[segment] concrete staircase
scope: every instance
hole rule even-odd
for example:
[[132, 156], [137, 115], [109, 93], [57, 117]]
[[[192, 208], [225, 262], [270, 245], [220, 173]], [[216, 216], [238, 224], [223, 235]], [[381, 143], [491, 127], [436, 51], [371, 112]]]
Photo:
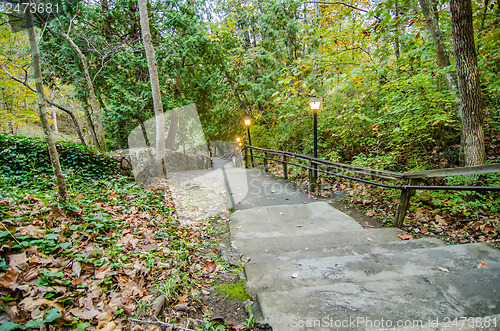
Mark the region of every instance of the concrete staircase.
[[[397, 236], [403, 232], [395, 228], [373, 229], [364, 229], [358, 222], [323, 202], [293, 205], [263, 206], [235, 212], [231, 218], [232, 245], [241, 252], [247, 279], [247, 289], [260, 306], [261, 315], [257, 322], [269, 325], [274, 330], [363, 330], [378, 329], [449, 330], [500, 329], [500, 251], [486, 244], [472, 244], [449, 246], [434, 238], [403, 241]], [[479, 262], [487, 263], [488, 267], [478, 268]]]

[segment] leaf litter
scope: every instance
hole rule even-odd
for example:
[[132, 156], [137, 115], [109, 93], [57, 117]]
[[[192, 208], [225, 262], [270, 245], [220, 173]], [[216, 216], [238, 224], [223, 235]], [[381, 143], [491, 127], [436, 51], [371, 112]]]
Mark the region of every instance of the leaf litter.
[[[76, 195], [69, 204], [61, 208], [28, 193], [13, 198], [0, 196], [0, 214], [2, 227], [0, 231], [0, 318], [3, 330], [34, 327], [47, 329], [84, 330], [155, 330], [161, 327], [169, 329], [196, 327], [210, 322], [214, 311], [203, 299], [213, 293], [212, 288], [229, 269], [220, 265], [224, 263], [209, 244], [214, 241], [211, 220], [227, 227], [227, 220], [221, 217], [196, 223], [196, 227], [183, 225], [175, 218], [175, 207], [166, 182], [151, 186], [146, 190], [133, 186], [122, 190], [108, 183], [104, 185], [96, 181], [93, 193], [86, 192]], [[152, 318], [150, 309], [155, 298], [164, 297], [164, 302]], [[227, 330], [236, 325], [240, 330], [242, 323], [226, 324]], [[241, 308], [240, 321], [246, 319], [246, 311]]]

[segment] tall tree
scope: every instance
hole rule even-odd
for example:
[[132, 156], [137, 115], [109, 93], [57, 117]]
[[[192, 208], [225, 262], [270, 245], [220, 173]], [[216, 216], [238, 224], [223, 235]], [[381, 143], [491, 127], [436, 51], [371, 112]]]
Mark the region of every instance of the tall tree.
[[138, 3], [140, 15], [140, 21], [144, 46], [147, 59], [149, 73], [152, 93], [156, 125], [156, 160], [163, 170], [163, 174], [165, 175], [164, 161], [165, 153], [165, 122], [159, 81], [157, 64], [151, 35], [149, 26], [149, 22], [147, 6], [147, 0], [138, 0]]
[[[85, 56], [78, 46], [69, 35], [71, 29], [72, 19], [69, 24], [68, 30], [66, 33], [64, 30], [61, 23], [58, 21], [60, 26], [62, 35], [68, 42], [78, 56], [82, 64], [82, 68], [84, 73], [86, 82], [89, 90], [90, 98], [90, 105], [92, 109], [92, 113], [95, 115], [97, 124], [97, 134], [99, 142], [99, 146], [97, 147], [107, 152], [107, 146], [102, 121], [101, 119], [99, 106], [95, 92], [94, 85], [91, 77], [90, 76], [89, 68], [87, 60]], [[89, 118], [89, 124], [92, 130], [92, 122]]]
[[[51, 162], [57, 185], [59, 201], [61, 203], [66, 203], [68, 199], [67, 189], [65, 180], [63, 176], [55, 143], [48, 119], [46, 107], [46, 99], [43, 85], [40, 61], [41, 57], [36, 38], [34, 27], [33, 18], [30, 10], [25, 10], [26, 27], [28, 31], [30, 45], [32, 56], [32, 62], [34, 74], [34, 78], [36, 85], [39, 117], [45, 134]], [[31, 0], [22, 0], [22, 3], [28, 6]]]
[[[450, 67], [451, 64], [445, 44], [442, 32], [439, 26], [437, 13], [432, 10], [429, 0], [419, 0], [421, 8], [427, 24], [427, 29], [431, 34], [434, 44], [437, 56], [437, 62], [439, 67], [444, 69]], [[447, 71], [444, 75], [445, 80], [449, 90], [450, 90], [453, 100], [453, 106], [460, 122], [460, 127], [463, 121], [456, 76], [453, 72]], [[463, 133], [461, 136], [459, 158], [459, 163], [462, 167], [465, 162], [464, 150], [465, 146]]]
[[464, 148], [465, 166], [481, 165], [485, 163], [486, 155], [485, 151], [483, 121], [483, 105], [482, 101], [476, 50], [475, 46], [472, 16], [471, 0], [451, 0], [450, 3], [452, 36], [458, 80], [458, 88], [460, 95], [463, 122], [462, 127], [462, 132], [464, 143]]
[[[437, 56], [437, 62], [440, 68], [444, 68], [449, 67], [451, 64], [446, 48], [442, 33], [438, 23], [438, 19], [431, 7], [429, 0], [419, 0], [421, 8], [427, 24], [427, 28], [431, 35], [434, 43]], [[454, 100], [454, 108], [460, 120], [461, 120], [461, 112], [458, 94], [458, 90], [456, 78], [452, 72], [446, 72], [444, 76], [446, 82]]]

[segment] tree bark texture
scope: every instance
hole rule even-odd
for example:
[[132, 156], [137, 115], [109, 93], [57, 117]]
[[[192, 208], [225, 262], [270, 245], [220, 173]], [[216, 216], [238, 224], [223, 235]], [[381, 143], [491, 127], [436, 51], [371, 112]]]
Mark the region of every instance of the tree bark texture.
[[147, 0], [138, 0], [138, 4], [140, 16], [140, 21], [143, 41], [147, 60], [153, 99], [153, 104], [155, 116], [156, 128], [156, 152], [157, 162], [163, 162], [165, 155], [165, 121], [162, 103], [157, 64], [149, 24], [147, 5]]
[[[53, 125], [53, 129], [54, 133], [58, 133], [57, 113], [55, 108], [53, 109], [52, 110], [52, 115]], [[52, 91], [50, 91], [50, 100], [54, 100], [54, 92]]]
[[450, 2], [452, 35], [457, 73], [462, 113], [462, 133], [464, 141], [464, 146], [465, 166], [484, 165], [486, 157], [484, 140], [483, 117], [483, 106], [482, 102], [476, 51], [475, 52], [474, 34], [472, 20], [471, 0], [451, 0]]
[[[55, 143], [48, 119], [46, 107], [46, 99], [43, 85], [40, 62], [41, 56], [38, 46], [35, 33], [32, 14], [28, 9], [25, 12], [26, 25], [28, 32], [30, 45], [32, 56], [32, 60], [37, 93], [38, 109], [40, 119], [45, 135], [51, 162], [58, 190], [59, 203], [65, 203], [68, 201], [67, 186], [62, 171]], [[23, 0], [23, 3], [28, 4], [30, 0]]]
[[96, 146], [102, 148], [102, 150], [107, 151], [107, 148], [102, 121], [100, 116], [98, 103], [93, 84], [89, 71], [87, 61], [85, 56], [78, 46], [67, 33], [64, 32], [61, 25], [61, 31], [64, 37], [69, 43], [70, 45], [77, 54], [81, 61], [84, 72], [85, 77], [89, 90], [91, 102], [90, 101], [92, 111], [95, 116], [97, 124], [97, 135], [101, 146]]

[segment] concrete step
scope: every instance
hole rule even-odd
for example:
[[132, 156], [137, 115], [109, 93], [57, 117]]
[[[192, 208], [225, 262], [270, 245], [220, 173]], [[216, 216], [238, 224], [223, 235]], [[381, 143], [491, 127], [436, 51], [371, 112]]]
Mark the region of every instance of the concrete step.
[[324, 202], [316, 202], [312, 203], [297, 205], [284, 205], [259, 207], [235, 212], [231, 217], [231, 227], [232, 239], [257, 238], [274, 238], [286, 236], [293, 237], [305, 235], [312, 235], [333, 232], [356, 231], [363, 230], [363, 227], [355, 220]]
[[344, 250], [343, 255], [334, 255], [318, 256], [317, 252], [305, 253], [303, 257], [298, 260], [296, 254], [289, 256], [283, 256], [267, 263], [248, 263], [244, 266], [248, 281], [247, 286], [251, 293], [257, 293], [271, 289], [276, 291], [315, 286], [326, 286], [338, 283], [360, 284], [369, 281], [384, 281], [391, 280], [395, 282], [403, 281], [410, 277], [429, 277], [436, 274], [447, 273], [451, 275], [458, 275], [463, 271], [476, 269], [480, 262], [487, 262], [490, 268], [500, 268], [500, 251], [486, 244], [472, 244], [418, 248], [418, 243], [425, 247], [426, 241], [413, 243], [409, 241], [396, 245], [376, 246], [372, 253], [357, 254], [354, 248], [351, 254], [344, 255], [348, 250]]
[[229, 189], [234, 198], [234, 204], [232, 207], [237, 210], [251, 209], [256, 207], [282, 205], [294, 205], [314, 202], [316, 201], [307, 195], [299, 191], [287, 182], [257, 169], [240, 169], [244, 172], [244, 176], [239, 175], [235, 176], [232, 172], [227, 172], [228, 183]]
[[[369, 230], [369, 233], [361, 237], [358, 232], [351, 233], [351, 239], [356, 236], [360, 238], [358, 242], [351, 240], [352, 243], [347, 243], [338, 240], [333, 244], [315, 247], [289, 251], [281, 249], [274, 250], [270, 250], [264, 254], [252, 259], [250, 263], [278, 263], [282, 261], [295, 261], [307, 259], [314, 259], [332, 256], [342, 256], [361, 255], [373, 253], [378, 254], [382, 254], [392, 252], [404, 252], [416, 249], [445, 246], [444, 242], [436, 238], [425, 238], [413, 240], [403, 240], [392, 234], [397, 233], [394, 229], [383, 229]], [[261, 253], [261, 249], [257, 251]]]
[[363, 254], [387, 247], [396, 246], [395, 249], [404, 249], [405, 246], [419, 248], [439, 246], [444, 244], [440, 240], [434, 239], [403, 241], [397, 236], [404, 233], [399, 229], [395, 228], [381, 228], [375, 229], [338, 232], [330, 232], [306, 235], [287, 236], [268, 238], [250, 238], [236, 239], [232, 241], [232, 246], [237, 249], [246, 257], [250, 257], [253, 262], [259, 262], [272, 261], [275, 256], [281, 256], [298, 259], [307, 256], [317, 254], [318, 257], [332, 255], [344, 255]]
[[[432, 326], [435, 321], [442, 322], [451, 321], [455, 318], [486, 316], [500, 314], [500, 269], [497, 267], [463, 270], [459, 274], [442, 272], [428, 276], [412, 276], [401, 278], [396, 281], [392, 278], [361, 281], [363, 282], [340, 281], [334, 284], [318, 286], [306, 286], [285, 290], [267, 291], [257, 294], [261, 309], [267, 323], [272, 326], [274, 331], [292, 330], [385, 330], [395, 328], [410, 330], [439, 329]], [[491, 328], [473, 328], [478, 329], [496, 330], [500, 324], [500, 320], [496, 319], [496, 327], [490, 323]], [[460, 327], [449, 325], [447, 330], [460, 330]]]

